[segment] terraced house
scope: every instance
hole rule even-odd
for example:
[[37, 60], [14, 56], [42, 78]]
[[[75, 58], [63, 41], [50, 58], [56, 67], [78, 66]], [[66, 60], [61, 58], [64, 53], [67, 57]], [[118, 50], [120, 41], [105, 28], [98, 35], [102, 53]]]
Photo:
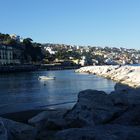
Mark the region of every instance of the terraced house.
[[19, 48], [11, 46], [4, 45], [0, 45], [0, 65], [5, 65], [16, 64], [20, 64], [21, 62], [21, 56], [22, 50]]

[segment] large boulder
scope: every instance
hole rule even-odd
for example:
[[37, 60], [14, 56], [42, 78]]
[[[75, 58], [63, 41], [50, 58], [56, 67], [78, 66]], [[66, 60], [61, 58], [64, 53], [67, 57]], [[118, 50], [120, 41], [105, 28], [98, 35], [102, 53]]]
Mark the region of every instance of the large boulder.
[[[92, 90], [84, 90], [86, 91], [81, 91], [78, 96], [78, 100], [75, 106], [71, 110], [66, 113], [64, 117], [66, 121], [69, 125], [71, 127], [79, 127], [92, 126], [100, 124], [108, 123], [110, 121], [117, 115], [121, 112], [125, 110], [125, 108], [115, 107], [112, 100], [106, 93], [102, 91]], [[76, 124], [77, 123], [79, 124]]]
[[3, 139], [0, 139], [1, 140], [7, 140], [5, 139], [10, 140], [34, 140], [36, 136], [37, 132], [38, 131], [34, 128], [28, 125], [21, 123], [6, 119], [2, 118], [0, 118], [0, 127], [1, 131], [0, 138], [3, 137]]
[[131, 90], [133, 90], [133, 88], [127, 85], [119, 83], [116, 83], [114, 87], [115, 92], [122, 92], [127, 93]]
[[44, 111], [40, 113], [32, 118], [28, 120], [28, 123], [34, 126], [39, 130], [45, 129], [50, 130], [56, 130], [63, 129], [64, 128], [66, 124], [65, 123], [65, 119], [64, 121], [63, 116], [66, 112], [66, 110], [61, 110], [62, 109], [58, 110], [52, 110]]
[[114, 87], [115, 94], [116, 93], [121, 93], [119, 92], [124, 93], [139, 93], [140, 95], [140, 88], [138, 87], [131, 87], [128, 85], [120, 83], [116, 83]]
[[140, 88], [133, 88], [126, 85], [125, 85], [118, 83], [115, 85], [115, 91], [114, 91], [109, 95], [111, 99], [112, 98], [113, 103], [117, 105], [118, 104], [128, 106], [133, 106], [140, 105]]
[[140, 127], [125, 126], [119, 125], [99, 125], [101, 126], [97, 126], [90, 128], [91, 127], [83, 128], [73, 128], [57, 132], [55, 136], [55, 140], [139, 140], [140, 138]]
[[138, 106], [131, 107], [119, 117], [115, 119], [112, 123], [115, 124], [127, 125], [136, 126], [140, 126], [140, 105]]
[[0, 120], [0, 140], [8, 140], [9, 139], [7, 129], [6, 129], [2, 120]]

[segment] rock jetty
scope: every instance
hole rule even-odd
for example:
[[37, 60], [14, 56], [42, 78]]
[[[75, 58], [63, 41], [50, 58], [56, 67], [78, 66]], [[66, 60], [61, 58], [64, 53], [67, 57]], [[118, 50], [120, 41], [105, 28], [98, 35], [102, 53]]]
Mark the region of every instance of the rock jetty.
[[88, 73], [93, 74], [104, 77], [110, 79], [111, 79], [117, 82], [128, 85], [131, 87], [136, 87], [134, 88], [140, 87], [140, 68], [139, 66], [135, 67], [137, 66], [122, 66], [116, 65], [118, 66], [91, 66], [83, 67], [77, 70], [76, 71], [76, 72], [83, 73]]

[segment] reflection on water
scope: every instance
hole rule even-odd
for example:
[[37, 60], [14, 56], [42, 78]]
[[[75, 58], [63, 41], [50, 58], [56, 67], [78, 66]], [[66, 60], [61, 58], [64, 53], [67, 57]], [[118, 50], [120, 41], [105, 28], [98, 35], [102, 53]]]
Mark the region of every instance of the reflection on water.
[[[19, 110], [24, 110], [29, 109], [38, 108], [41, 106], [60, 103], [76, 101], [77, 99], [77, 95], [79, 91], [87, 89], [92, 89], [103, 90], [109, 93], [109, 92], [113, 90], [114, 86], [114, 83], [110, 80], [104, 79], [93, 75], [74, 73], [74, 71], [72, 70], [66, 70], [62, 71], [42, 71], [23, 73], [12, 74], [8, 74], [0, 75], [0, 108], [1, 114], [7, 112], [11, 112]], [[56, 77], [56, 79], [54, 80], [50, 80], [46, 81], [38, 80], [38, 77], [42, 75], [46, 75], [52, 77]], [[73, 102], [68, 104], [63, 104], [59, 106], [54, 106], [54, 108], [61, 107], [69, 108], [73, 106]]]

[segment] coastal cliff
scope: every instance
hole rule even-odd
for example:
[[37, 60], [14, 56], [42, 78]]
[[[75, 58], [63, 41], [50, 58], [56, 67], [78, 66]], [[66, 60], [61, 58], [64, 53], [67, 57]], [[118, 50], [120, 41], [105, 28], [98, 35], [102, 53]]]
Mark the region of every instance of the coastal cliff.
[[83, 73], [88, 73], [93, 74], [106, 78], [111, 79], [117, 82], [128, 85], [128, 86], [133, 87], [135, 88], [140, 87], [140, 67], [132, 66], [86, 66], [88, 67], [83, 67], [77, 70], [76, 71], [76, 72]]

